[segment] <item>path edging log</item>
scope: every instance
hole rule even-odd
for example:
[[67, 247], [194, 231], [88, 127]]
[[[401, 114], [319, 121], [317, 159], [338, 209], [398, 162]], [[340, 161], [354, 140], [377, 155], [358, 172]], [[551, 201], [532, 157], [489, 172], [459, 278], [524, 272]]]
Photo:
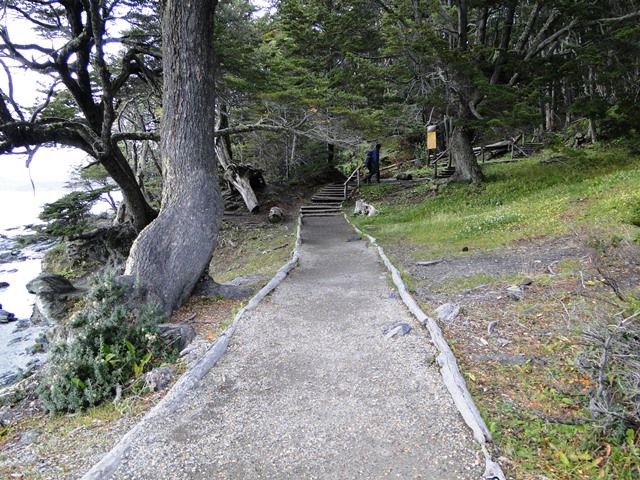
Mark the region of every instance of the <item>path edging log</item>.
[[111, 477], [119, 466], [140, 432], [157, 417], [171, 415], [182, 403], [189, 391], [193, 389], [218, 361], [226, 350], [230, 339], [244, 315], [256, 308], [261, 301], [283, 281], [290, 272], [298, 264], [301, 241], [301, 221], [298, 217], [296, 241], [292, 254], [292, 258], [280, 268], [273, 278], [238, 312], [230, 326], [224, 331], [196, 364], [185, 372], [159, 403], [146, 413], [140, 421], [120, 439], [118, 443], [96, 464], [83, 476], [81, 480], [105, 480]]
[[439, 352], [437, 360], [444, 383], [464, 421], [472, 431], [475, 439], [481, 446], [485, 459], [485, 466], [484, 479], [489, 480], [507, 480], [499, 464], [493, 461], [487, 447], [487, 443], [492, 443], [492, 437], [471, 396], [464, 379], [460, 372], [454, 355], [435, 320], [426, 315], [407, 289], [398, 269], [392, 264], [375, 238], [365, 233], [349, 221], [348, 215], [344, 214], [346, 221], [362, 236], [368, 238], [371, 244], [376, 247], [379, 255], [390, 272], [394, 283], [404, 303], [412, 314], [430, 333], [432, 340]]

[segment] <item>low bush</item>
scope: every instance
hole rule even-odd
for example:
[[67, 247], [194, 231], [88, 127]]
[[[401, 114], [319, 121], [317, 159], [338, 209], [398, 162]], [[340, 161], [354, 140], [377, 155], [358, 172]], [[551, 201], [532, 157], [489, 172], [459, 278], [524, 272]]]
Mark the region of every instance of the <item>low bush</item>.
[[581, 365], [589, 375], [594, 385], [590, 405], [590, 409], [598, 422], [606, 433], [620, 439], [624, 437], [629, 429], [633, 431], [640, 429], [640, 302], [632, 300], [628, 310], [611, 321], [602, 321], [602, 325], [597, 325], [586, 330], [586, 349], [580, 361]]
[[73, 316], [68, 327], [68, 338], [55, 343], [51, 349], [48, 365], [39, 392], [47, 410], [52, 412], [75, 411], [88, 408], [114, 396], [118, 388], [128, 386], [153, 365], [168, 360], [175, 352], [168, 351], [160, 339], [155, 326], [165, 318], [159, 309], [127, 301], [129, 287], [120, 283], [114, 277], [104, 276], [97, 278], [86, 300], [85, 307]]

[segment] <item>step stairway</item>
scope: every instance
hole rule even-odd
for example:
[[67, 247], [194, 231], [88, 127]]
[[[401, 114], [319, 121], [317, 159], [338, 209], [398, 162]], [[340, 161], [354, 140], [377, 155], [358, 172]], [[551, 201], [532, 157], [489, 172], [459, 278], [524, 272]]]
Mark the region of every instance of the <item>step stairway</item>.
[[326, 185], [313, 195], [311, 199], [311, 203], [301, 206], [300, 210], [300, 214], [303, 219], [309, 217], [327, 217], [342, 215], [342, 202], [352, 194], [356, 188], [356, 184], [348, 184], [345, 198], [345, 186], [341, 183], [335, 183]]
[[438, 171], [437, 175], [434, 177], [440, 179], [447, 178], [451, 177], [455, 172], [455, 166], [448, 166]]

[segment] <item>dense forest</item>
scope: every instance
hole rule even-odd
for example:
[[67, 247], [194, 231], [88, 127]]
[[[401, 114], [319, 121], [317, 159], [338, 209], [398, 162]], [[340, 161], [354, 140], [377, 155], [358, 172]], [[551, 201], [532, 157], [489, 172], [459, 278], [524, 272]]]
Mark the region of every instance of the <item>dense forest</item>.
[[[263, 6], [243, 0], [181, 2], [177, 0], [3, 0], [0, 34], [0, 63], [4, 69], [0, 99], [0, 154], [24, 154], [28, 164], [40, 147], [65, 146], [87, 153], [86, 165], [79, 174], [84, 191], [67, 197], [44, 212], [53, 236], [104, 235], [104, 230], [86, 233], [85, 218], [93, 201], [118, 189], [123, 195], [111, 228], [129, 238], [117, 264], [118, 279], [101, 277], [92, 298], [97, 301], [79, 315], [73, 328], [85, 328], [84, 338], [111, 338], [111, 343], [54, 348], [57, 364], [44, 382], [43, 397], [50, 411], [76, 411], [117, 395], [116, 386], [133, 376], [154, 356], [170, 356], [155, 344], [147, 344], [149, 328], [186, 302], [198, 281], [207, 277], [225, 207], [222, 191], [239, 191], [247, 210], [258, 213], [261, 204], [252, 189], [252, 174], [268, 184], [292, 185], [331, 167], [348, 173], [362, 164], [372, 143], [382, 143], [386, 162], [410, 161], [429, 168], [432, 159], [443, 158], [454, 169], [444, 182], [475, 193], [488, 181], [481, 165], [485, 145], [507, 144], [512, 151], [525, 142], [541, 146], [629, 145], [632, 151], [640, 146], [640, 2], [609, 0], [349, 0], [279, 0]], [[37, 76], [42, 89], [30, 99], [17, 98], [14, 86], [24, 72]], [[92, 366], [91, 354], [108, 359], [128, 358], [118, 369]], [[429, 153], [424, 138], [428, 128], [437, 129], [438, 149]], [[77, 364], [72, 372], [61, 365]]]

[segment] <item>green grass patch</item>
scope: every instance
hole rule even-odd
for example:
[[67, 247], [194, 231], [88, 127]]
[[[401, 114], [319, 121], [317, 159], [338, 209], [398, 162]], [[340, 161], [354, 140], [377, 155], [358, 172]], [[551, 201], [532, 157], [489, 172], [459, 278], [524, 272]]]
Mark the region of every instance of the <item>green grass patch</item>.
[[217, 282], [224, 283], [243, 275], [256, 275], [266, 278], [272, 277], [282, 265], [288, 261], [295, 244], [296, 229], [294, 225], [267, 225], [258, 227], [244, 228], [229, 225], [220, 232], [219, 245], [214, 254], [210, 269], [210, 273]]
[[640, 157], [619, 149], [594, 149], [564, 153], [565, 157], [562, 161], [542, 164], [541, 159], [553, 156], [547, 153], [515, 163], [484, 165], [486, 180], [480, 187], [454, 184], [441, 185], [436, 196], [426, 196], [429, 187], [426, 183], [390, 196], [396, 186], [390, 185], [368, 186], [360, 190], [361, 195], [379, 209], [380, 216], [354, 219], [358, 226], [375, 235], [383, 242], [416, 245], [422, 254], [451, 254], [466, 246], [485, 249], [509, 244], [515, 241], [549, 235], [563, 235], [571, 233], [572, 229], [590, 226], [613, 231], [619, 230], [621, 224], [631, 225], [637, 220], [640, 200]]

